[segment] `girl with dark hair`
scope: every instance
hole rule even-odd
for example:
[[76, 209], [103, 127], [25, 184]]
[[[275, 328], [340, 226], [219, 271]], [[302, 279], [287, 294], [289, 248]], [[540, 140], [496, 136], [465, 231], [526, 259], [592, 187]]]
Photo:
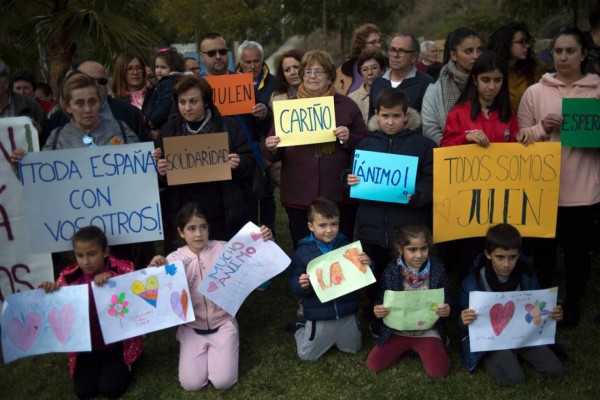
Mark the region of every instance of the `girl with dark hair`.
[[158, 50], [155, 59], [155, 75], [158, 82], [151, 90], [147, 91], [143, 102], [142, 109], [151, 139], [155, 140], [158, 136], [162, 126], [167, 120], [170, 114], [175, 111], [171, 96], [173, 88], [177, 81], [177, 77], [185, 71], [185, 65], [183, 59], [175, 48], [166, 48]]
[[[225, 249], [227, 242], [209, 239], [209, 232], [216, 228], [214, 224], [210, 224], [200, 205], [192, 202], [183, 205], [177, 214], [175, 221], [180, 247], [166, 257], [158, 255], [152, 259], [150, 266], [166, 265], [178, 260], [182, 261], [189, 286], [195, 321], [179, 326], [176, 337], [180, 343], [179, 362], [179, 382], [185, 391], [197, 391], [203, 389], [210, 383], [217, 389], [227, 389], [236, 384], [238, 377], [239, 343], [239, 332], [236, 318], [231, 315], [200, 293], [198, 289], [202, 282]], [[274, 236], [269, 228], [263, 225], [260, 229], [263, 240], [271, 240]]]
[[506, 62], [501, 56], [493, 52], [488, 52], [481, 55], [474, 64], [468, 79], [466, 87], [459, 98], [456, 105], [448, 115], [441, 143], [441, 147], [472, 143], [485, 147], [491, 142], [514, 142], [519, 129], [516, 113], [511, 109], [508, 86], [508, 74]]
[[546, 68], [541, 62], [537, 61], [533, 49], [535, 40], [530, 34], [525, 23], [512, 22], [497, 29], [490, 37], [487, 46], [487, 50], [493, 51], [502, 56], [508, 65], [509, 73], [508, 81], [511, 104], [514, 109], [518, 109], [519, 103], [523, 94], [527, 88], [538, 81]]
[[423, 134], [439, 144], [444, 130], [447, 115], [458, 99], [467, 84], [468, 76], [475, 61], [482, 52], [482, 41], [477, 33], [468, 28], [459, 28], [448, 35], [444, 50], [444, 66], [441, 70], [438, 80], [433, 84], [429, 86], [424, 96], [422, 106]]
[[[248, 220], [245, 204], [252, 195], [252, 184], [255, 168], [252, 150], [235, 118], [221, 116], [213, 102], [212, 89], [210, 85], [204, 78], [197, 76], [183, 76], [173, 89], [173, 102], [177, 105], [179, 113], [173, 114], [163, 126], [158, 141], [159, 147], [163, 148], [163, 139], [167, 137], [206, 134], [210, 133], [227, 132], [229, 141], [229, 152], [227, 160], [232, 170], [232, 180], [224, 181], [196, 183], [170, 186], [162, 193], [161, 200], [165, 230], [165, 245], [170, 246], [175, 235], [175, 215], [183, 204], [193, 201], [199, 203], [207, 217], [213, 222], [212, 235], [217, 240], [229, 240]], [[165, 175], [170, 162], [162, 158], [158, 163], [159, 174]]]
[[[534, 261], [542, 287], [550, 287], [553, 283], [554, 272], [556, 267], [556, 249], [559, 241], [563, 248], [566, 277], [566, 296], [564, 306], [564, 325], [569, 326], [577, 326], [580, 315], [580, 302], [590, 275], [591, 264], [589, 252], [590, 239], [595, 238], [594, 219], [600, 204], [600, 156], [597, 148], [562, 147], [561, 152], [560, 180], [556, 234], [556, 239], [538, 239]], [[533, 85], [526, 90], [521, 101], [518, 114], [521, 131], [519, 135], [523, 142], [547, 141], [560, 142], [561, 128], [563, 122], [562, 109], [562, 98], [600, 98], [600, 77], [594, 73], [585, 74], [588, 50], [590, 45], [584, 33], [575, 26], [560, 31], [553, 41], [552, 45], [554, 62], [556, 73], [545, 73], [539, 83]]]

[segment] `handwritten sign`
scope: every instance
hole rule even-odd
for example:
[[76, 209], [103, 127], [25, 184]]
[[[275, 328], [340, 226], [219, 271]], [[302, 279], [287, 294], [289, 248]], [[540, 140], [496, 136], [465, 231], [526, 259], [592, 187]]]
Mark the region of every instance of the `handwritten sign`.
[[397, 291], [385, 290], [383, 305], [390, 309], [388, 315], [383, 318], [384, 323], [389, 327], [398, 330], [426, 330], [431, 328], [439, 318], [436, 312], [436, 308], [444, 304], [444, 288], [438, 288], [440, 289], [401, 291]]
[[213, 100], [215, 105], [223, 117], [224, 116], [251, 113], [255, 103], [255, 97], [253, 81], [253, 77], [251, 73], [244, 73], [240, 74], [213, 75], [204, 77], [213, 89]]
[[160, 267], [152, 267], [111, 278], [102, 286], [92, 285], [92, 289], [104, 340], [107, 344], [194, 321], [195, 317], [193, 310], [185, 271], [181, 260], [174, 263]]
[[251, 222], [248, 222], [227, 244], [224, 250], [199, 286], [198, 291], [231, 315], [235, 315], [248, 295], [261, 284], [282, 272], [289, 266], [291, 260], [274, 241], [264, 241], [260, 232], [260, 228]]
[[[27, 232], [25, 220], [25, 194], [17, 176], [10, 162], [10, 156], [14, 149], [21, 148], [29, 152], [39, 151], [39, 147], [37, 138], [38, 134], [31, 120], [27, 117], [17, 117], [15, 118], [0, 118], [0, 266], [0, 310], [6, 296], [26, 290], [35, 289], [42, 281], [53, 281], [52, 261], [49, 253], [33, 254], [29, 249], [32, 238]], [[37, 199], [41, 204], [44, 197]]]
[[165, 158], [167, 162], [167, 179], [169, 185], [177, 185], [191, 183], [232, 180], [231, 167], [228, 160], [229, 148], [228, 134], [224, 133], [190, 135], [164, 138]]
[[159, 240], [163, 237], [156, 168], [152, 153], [152, 142], [117, 146], [102, 146], [26, 154], [19, 166], [21, 181], [25, 192], [26, 214], [29, 231], [31, 250], [35, 252], [62, 251], [71, 249], [71, 238], [76, 231], [85, 226], [94, 225], [100, 227], [106, 234], [111, 245]]
[[337, 298], [366, 286], [376, 281], [369, 265], [364, 264], [358, 259], [363, 250], [360, 241], [355, 242], [330, 252], [314, 259], [308, 264], [307, 269], [311, 286], [321, 302], [326, 302]]
[[561, 129], [561, 144], [566, 147], [581, 147], [596, 148], [600, 147], [600, 100], [593, 98], [563, 98], [562, 103], [562, 111], [563, 121]]
[[278, 147], [301, 145], [330, 142], [334, 142], [336, 139], [333, 133], [336, 127], [334, 100], [334, 96], [327, 96], [325, 97], [285, 100], [273, 102], [274, 122], [276, 135], [281, 138]]
[[350, 187], [350, 196], [356, 198], [386, 202], [403, 203], [408, 203], [408, 196], [414, 193], [416, 180], [418, 161], [418, 157], [392, 154], [360, 150], [356, 150], [355, 153], [352, 174], [359, 176], [359, 184]]
[[557, 322], [549, 317], [549, 313], [556, 304], [558, 288], [529, 291], [507, 292], [482, 292], [474, 291], [469, 293], [469, 308], [477, 311], [477, 319], [469, 325], [469, 333], [470, 347], [472, 352], [494, 350], [513, 349], [554, 343]]
[[64, 286], [53, 293], [47, 293], [41, 289], [27, 291], [6, 296], [2, 318], [2, 328], [1, 332], [3, 354], [5, 363], [27, 356], [57, 352], [91, 351], [91, 340], [89, 318], [89, 302], [87, 285]]
[[455, 239], [484, 236], [490, 226], [500, 223], [509, 223], [516, 226], [523, 236], [550, 238], [555, 235], [560, 175], [560, 143], [537, 143], [527, 146], [516, 143], [492, 143], [486, 149], [474, 144], [434, 149], [434, 181], [433, 188], [434, 208], [433, 229], [435, 242], [441, 242]]

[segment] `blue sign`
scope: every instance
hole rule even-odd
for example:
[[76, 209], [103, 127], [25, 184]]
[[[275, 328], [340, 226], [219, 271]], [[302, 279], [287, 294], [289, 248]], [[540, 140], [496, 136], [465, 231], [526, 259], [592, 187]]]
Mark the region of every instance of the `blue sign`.
[[392, 154], [360, 150], [356, 150], [353, 163], [352, 174], [359, 176], [359, 183], [350, 187], [350, 197], [361, 199], [385, 202], [402, 203], [406, 204], [409, 201], [408, 196], [414, 193], [416, 180], [418, 161], [418, 157]]

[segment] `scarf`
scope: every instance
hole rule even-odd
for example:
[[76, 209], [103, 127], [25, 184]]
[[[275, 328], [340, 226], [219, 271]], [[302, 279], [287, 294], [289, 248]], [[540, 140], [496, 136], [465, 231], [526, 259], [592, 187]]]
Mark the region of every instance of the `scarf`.
[[141, 110], [144, 100], [145, 94], [152, 86], [150, 82], [146, 82], [146, 83], [142, 88], [142, 89], [135, 91], [127, 91], [127, 94], [130, 100], [130, 104]]
[[493, 292], [501, 292], [514, 291], [518, 288], [522, 274], [522, 270], [519, 262], [515, 267], [509, 276], [508, 280], [504, 283], [499, 280], [490, 262], [487, 262], [484, 267], [485, 279], [489, 286]]
[[[336, 94], [336, 87], [332, 84], [320, 94], [315, 96], [308, 94], [302, 82], [297, 89], [297, 98], [308, 98], [317, 97], [332, 96]], [[319, 158], [323, 156], [328, 156], [334, 153], [336, 148], [335, 145], [336, 142], [328, 142], [326, 143], [320, 143], [315, 145], [315, 158]]]
[[193, 122], [189, 123], [183, 119], [182, 124], [182, 130], [185, 135], [193, 135], [197, 134], [218, 132], [218, 125], [214, 118], [212, 118], [212, 112], [210, 108], [205, 108], [205, 116], [204, 120], [195, 123]]
[[447, 116], [449, 112], [456, 103], [462, 92], [466, 86], [469, 74], [466, 74], [459, 70], [456, 64], [453, 60], [449, 60], [447, 64], [441, 69], [439, 78], [441, 86], [443, 103], [445, 112], [444, 115]]
[[397, 263], [402, 269], [402, 273], [405, 279], [405, 281], [411, 288], [416, 289], [421, 287], [424, 283], [428, 281], [429, 277], [431, 264], [429, 258], [427, 260], [425, 264], [421, 267], [417, 273], [414, 273], [411, 269], [407, 267], [403, 259], [402, 254], [396, 259]]

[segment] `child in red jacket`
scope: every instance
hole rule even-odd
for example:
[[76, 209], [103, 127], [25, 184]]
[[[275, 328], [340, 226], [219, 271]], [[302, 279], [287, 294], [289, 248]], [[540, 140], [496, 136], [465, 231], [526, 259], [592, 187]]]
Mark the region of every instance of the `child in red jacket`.
[[140, 336], [107, 345], [103, 339], [100, 327], [97, 310], [92, 296], [91, 281], [100, 286], [112, 277], [134, 271], [133, 264], [129, 261], [119, 260], [110, 256], [106, 236], [100, 228], [93, 226], [88, 226], [77, 231], [72, 239], [73, 248], [77, 263], [64, 269], [56, 282], [44, 282], [39, 286], [47, 292], [58, 290], [61, 286], [87, 284], [89, 291], [89, 305], [90, 327], [92, 346], [92, 352], [69, 353], [69, 362], [70, 370], [74, 380], [74, 387], [77, 397], [81, 399], [94, 397], [98, 395], [113, 398], [119, 397], [124, 394], [132, 380], [131, 365], [140, 355], [143, 347], [143, 338]]

